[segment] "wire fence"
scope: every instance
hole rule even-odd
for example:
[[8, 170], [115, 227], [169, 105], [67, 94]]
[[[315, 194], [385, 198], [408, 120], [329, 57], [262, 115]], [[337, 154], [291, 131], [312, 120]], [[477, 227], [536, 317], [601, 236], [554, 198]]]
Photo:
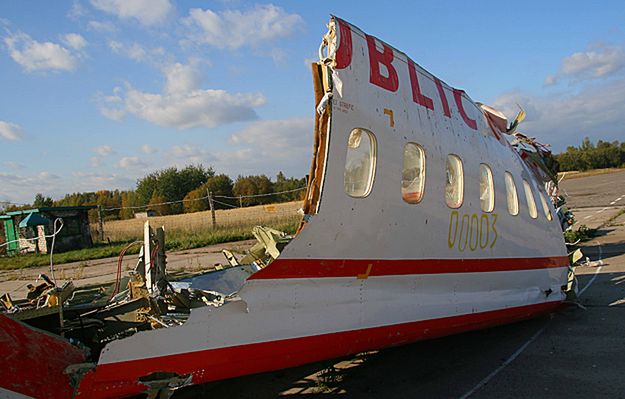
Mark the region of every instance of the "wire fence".
[[[238, 206], [215, 200], [219, 198], [235, 200], [240, 202], [244, 199], [268, 197], [298, 192], [306, 189], [306, 187], [302, 187], [294, 189], [276, 192], [251, 195], [232, 196], [212, 195], [213, 202], [229, 207], [234, 208], [242, 207]], [[204, 200], [208, 200], [211, 196], [209, 195], [191, 199], [185, 199], [144, 205], [136, 206], [115, 207], [109, 208], [104, 208], [101, 210], [105, 212], [112, 211], [116, 211], [128, 209], [146, 209], [153, 207], [176, 204], [183, 204], [187, 202], [192, 202]]]
[[[149, 217], [150, 224], [157, 226], [164, 226], [168, 235], [183, 236], [191, 239], [195, 236], [199, 236], [209, 232], [230, 230], [231, 231], [250, 230], [252, 226], [263, 225], [278, 228], [295, 224], [301, 220], [302, 216], [300, 210], [304, 201], [292, 201], [294, 202], [277, 203], [239, 208], [219, 209], [214, 212], [215, 224], [213, 224], [213, 214], [209, 211], [205, 211], [173, 215]], [[134, 218], [130, 219], [105, 221], [101, 224], [91, 224], [92, 234], [94, 238], [104, 237], [104, 240], [117, 241], [125, 241], [135, 239], [141, 236], [146, 218]], [[100, 226], [104, 231], [100, 232]]]

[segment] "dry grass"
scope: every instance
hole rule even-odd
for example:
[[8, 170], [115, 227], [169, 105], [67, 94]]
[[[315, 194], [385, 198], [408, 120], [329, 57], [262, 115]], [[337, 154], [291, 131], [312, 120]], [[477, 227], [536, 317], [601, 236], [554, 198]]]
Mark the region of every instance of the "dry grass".
[[[276, 226], [294, 222], [302, 218], [297, 211], [303, 206], [301, 201], [273, 204], [216, 211], [216, 221], [219, 230], [238, 229], [261, 225]], [[152, 226], [164, 226], [168, 235], [191, 235], [203, 233], [212, 230], [211, 215], [210, 211], [148, 218]], [[105, 222], [104, 227], [105, 237], [114, 242], [141, 239], [143, 232], [143, 225], [146, 219], [129, 219], [127, 220]], [[93, 223], [92, 228], [93, 237], [97, 237], [96, 230], [98, 225]]]
[[565, 176], [564, 180], [568, 180], [573, 179], [585, 177], [599, 175], [612, 173], [624, 171], [625, 169], [621, 168], [608, 168], [604, 169], [596, 169], [585, 171], [576, 171], [560, 172], [557, 178], [561, 178], [564, 174]]

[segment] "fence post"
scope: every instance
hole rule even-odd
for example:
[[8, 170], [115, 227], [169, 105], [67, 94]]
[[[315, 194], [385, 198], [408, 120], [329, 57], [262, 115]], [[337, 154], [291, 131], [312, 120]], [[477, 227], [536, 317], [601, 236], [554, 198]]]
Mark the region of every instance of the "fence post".
[[212, 192], [208, 191], [208, 198], [209, 206], [211, 213], [212, 224], [213, 230], [216, 226], [216, 221], [215, 210], [213, 200]]
[[242, 208], [242, 196], [239, 196], [239, 207]]
[[103, 221], [102, 206], [100, 205], [98, 205], [98, 218], [100, 241], [104, 242], [104, 236]]

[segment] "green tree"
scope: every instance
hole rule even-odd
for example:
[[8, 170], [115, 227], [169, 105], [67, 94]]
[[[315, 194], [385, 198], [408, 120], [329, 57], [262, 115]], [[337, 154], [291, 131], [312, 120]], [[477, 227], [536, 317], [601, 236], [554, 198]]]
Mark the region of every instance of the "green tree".
[[262, 194], [269, 194], [273, 192], [273, 184], [269, 178], [265, 175], [259, 175], [255, 176], [238, 176], [233, 188], [234, 195], [243, 197], [242, 202], [244, 206], [248, 206], [276, 202], [274, 196]]
[[[166, 202], [179, 201], [183, 200], [188, 193], [197, 188], [207, 181], [210, 177], [214, 176], [214, 172], [212, 168], [206, 168], [201, 165], [190, 165], [180, 170], [175, 167], [171, 167], [153, 172], [138, 180], [136, 191], [142, 203], [146, 204], [151, 202], [155, 195], [161, 198]], [[169, 213], [180, 213], [183, 209], [182, 203], [176, 203], [169, 206]]]
[[293, 177], [287, 178], [281, 170], [276, 177], [276, 181], [274, 184], [274, 188], [275, 192], [279, 192], [292, 191], [276, 195], [276, 202], [285, 202], [292, 201], [301, 200], [305, 194], [305, 190], [293, 191], [306, 187], [306, 179], [304, 178], [298, 179]]
[[53, 202], [52, 198], [48, 197], [44, 197], [41, 193], [37, 193], [34, 200], [33, 205], [34, 208], [48, 207], [52, 207], [53, 206]]
[[137, 209], [133, 209], [132, 207], [137, 207], [142, 205], [140, 201], [139, 197], [136, 192], [132, 191], [124, 191], [120, 193], [121, 199], [121, 206], [122, 208], [119, 215], [121, 219], [128, 219], [133, 218], [135, 213], [141, 210]]
[[153, 195], [148, 204], [148, 209], [153, 210], [160, 216], [168, 215], [172, 213], [171, 209], [170, 204], [162, 204], [167, 202], [165, 198], [161, 196], [156, 192], [154, 192]]
[[204, 184], [188, 193], [183, 204], [185, 213], [195, 212], [208, 210], [209, 208], [207, 196], [209, 191], [211, 192], [218, 202], [214, 203], [215, 209], [231, 208], [228, 206], [220, 203], [236, 203], [233, 200], [219, 197], [233, 197], [233, 182], [226, 174], [221, 174], [209, 178]]

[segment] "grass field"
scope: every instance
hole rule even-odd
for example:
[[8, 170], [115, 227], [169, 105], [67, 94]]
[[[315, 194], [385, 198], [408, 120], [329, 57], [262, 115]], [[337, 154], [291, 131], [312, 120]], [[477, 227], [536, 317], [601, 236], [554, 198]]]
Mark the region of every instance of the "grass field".
[[596, 169], [585, 171], [574, 171], [562, 172], [558, 173], [558, 178], [562, 178], [563, 174], [565, 180], [580, 178], [590, 176], [613, 173], [618, 172], [624, 171], [625, 169], [621, 168], [607, 168], [605, 169]]
[[[213, 229], [210, 212], [204, 212], [148, 218], [152, 227], [164, 226], [166, 234], [166, 249], [171, 251], [203, 247], [204, 246], [254, 238], [250, 230], [257, 225], [268, 226], [291, 234], [295, 232], [302, 217], [297, 211], [303, 203], [294, 202], [216, 211], [217, 228]], [[58, 264], [117, 256], [128, 243], [143, 239], [143, 225], [147, 219], [133, 219], [129, 220], [106, 222], [104, 228], [106, 242], [95, 242], [95, 247], [54, 254], [54, 263]], [[9, 270], [48, 265], [50, 256], [44, 254], [38, 255], [30, 253], [11, 257], [0, 257], [0, 270]], [[92, 235], [95, 239], [97, 226], [92, 226]], [[137, 253], [139, 248], [134, 246], [128, 253]]]
[[[297, 211], [303, 206], [301, 201], [291, 202], [215, 211], [216, 217], [217, 229], [213, 230], [210, 211], [148, 218], [152, 227], [164, 226], [169, 242], [172, 236], [180, 240], [187, 238], [191, 241], [195, 236], [213, 232], [217, 230], [222, 232], [231, 231], [247, 230], [257, 225], [282, 225], [299, 221], [301, 217]], [[105, 239], [112, 241], [129, 241], [143, 238], [143, 225], [147, 219], [129, 219], [124, 220], [105, 222], [104, 227]], [[91, 225], [93, 237], [97, 237], [97, 225]]]

